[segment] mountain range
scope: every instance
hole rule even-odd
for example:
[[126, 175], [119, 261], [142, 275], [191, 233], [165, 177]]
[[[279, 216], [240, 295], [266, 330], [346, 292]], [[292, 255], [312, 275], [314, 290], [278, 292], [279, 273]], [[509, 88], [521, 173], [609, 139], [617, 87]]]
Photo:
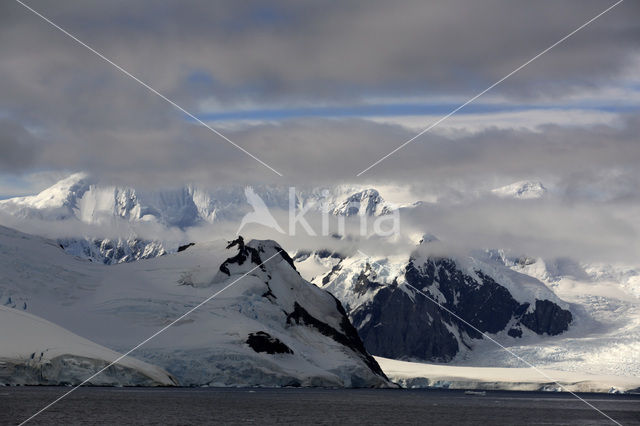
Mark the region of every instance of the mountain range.
[[[390, 384], [369, 354], [393, 359], [490, 367], [522, 367], [522, 363], [489, 340], [487, 336], [528, 362], [548, 368], [614, 375], [640, 375], [637, 363], [617, 362], [617, 357], [632, 357], [640, 348], [640, 274], [634, 266], [580, 263], [578, 259], [513, 256], [498, 248], [454, 249], [429, 233], [408, 246], [386, 237], [374, 241], [393, 254], [368, 254], [357, 249], [359, 241], [343, 235], [333, 235], [343, 248], [309, 246], [306, 239], [285, 248], [270, 240], [246, 242], [240, 237], [227, 247], [227, 242], [179, 241], [138, 235], [140, 225], [184, 235], [204, 224], [236, 223], [252, 209], [241, 186], [206, 190], [192, 186], [152, 192], [100, 184], [87, 174], [76, 174], [35, 195], [0, 201], [0, 212], [14, 224], [38, 223], [48, 229], [64, 228], [66, 233], [49, 240], [3, 228], [4, 248], [29, 241], [23, 250], [6, 251], [4, 270], [13, 274], [0, 281], [0, 301], [7, 307], [28, 312], [111, 349], [123, 351], [148, 332], [174, 318], [200, 298], [256, 266], [270, 254], [279, 253], [277, 269], [260, 267], [245, 277], [247, 292], [233, 292], [190, 320], [181, 321], [172, 333], [138, 354], [144, 361], [157, 366], [181, 384], [386, 386]], [[334, 217], [374, 217], [423, 208], [424, 202], [389, 203], [376, 188], [361, 186], [296, 190], [294, 203], [324, 210]], [[477, 196], [527, 201], [548, 197], [548, 189], [538, 181], [522, 181]], [[289, 189], [256, 185], [252, 188], [268, 208], [287, 210], [290, 202]], [[104, 322], [131, 331], [125, 339], [99, 327]], [[105, 235], [105, 230], [125, 227], [129, 235]], [[78, 325], [77, 316], [88, 319]]]

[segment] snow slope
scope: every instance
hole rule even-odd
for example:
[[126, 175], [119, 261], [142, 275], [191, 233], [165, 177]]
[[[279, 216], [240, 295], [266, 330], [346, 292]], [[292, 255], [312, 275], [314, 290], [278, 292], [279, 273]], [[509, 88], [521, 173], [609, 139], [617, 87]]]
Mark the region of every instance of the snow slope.
[[337, 300], [328, 293], [308, 283], [291, 266], [289, 257], [276, 243], [255, 241], [228, 247], [225, 241], [197, 245], [179, 253], [137, 262], [109, 266], [88, 262], [68, 255], [52, 241], [0, 227], [0, 302], [22, 308], [105, 346], [121, 351], [126, 351], [211, 295], [227, 287], [225, 291], [134, 353], [138, 357], [165, 369], [175, 376], [181, 385], [259, 386], [386, 386], [388, 382], [373, 359], [365, 350]]
[[[571, 329], [563, 335], [543, 340], [530, 336], [510, 345], [509, 349], [535, 365], [540, 367], [584, 373], [640, 377], [640, 303], [637, 268], [626, 265], [602, 265], [584, 264], [568, 259], [507, 258], [503, 253], [495, 252], [502, 261], [516, 271], [537, 278], [564, 300], [571, 303], [578, 315]], [[466, 365], [503, 366], [520, 367], [521, 363], [494, 345], [486, 345], [459, 362]]]
[[544, 369], [537, 371], [531, 368], [503, 368], [465, 367], [436, 364], [427, 364], [394, 360], [380, 357], [375, 358], [390, 379], [404, 387], [411, 388], [436, 388], [490, 390], [547, 391], [594, 392], [608, 393], [629, 392], [640, 392], [640, 377], [630, 377], [606, 375], [600, 375]]
[[[120, 356], [120, 354], [87, 340], [43, 319], [20, 310], [0, 306], [0, 343], [0, 384], [23, 385], [45, 384], [50, 385], [74, 385], [80, 383]], [[126, 386], [137, 385], [143, 386], [166, 385], [176, 385], [175, 379], [161, 369], [131, 357], [126, 357], [88, 382], [93, 385], [122, 385]]]

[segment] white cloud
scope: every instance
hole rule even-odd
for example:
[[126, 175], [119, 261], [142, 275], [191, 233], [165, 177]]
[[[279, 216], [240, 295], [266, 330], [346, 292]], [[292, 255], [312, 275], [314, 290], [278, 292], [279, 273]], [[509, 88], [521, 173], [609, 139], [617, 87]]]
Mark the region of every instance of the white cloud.
[[[438, 125], [431, 131], [453, 137], [457, 137], [480, 132], [493, 128], [500, 129], [524, 129], [532, 131], [541, 131], [541, 127], [547, 125], [554, 125], [570, 127], [588, 127], [598, 125], [620, 125], [620, 119], [619, 114], [613, 112], [573, 109], [532, 109], [522, 111], [478, 113], [470, 114], [460, 113], [452, 116]], [[424, 115], [420, 116], [366, 117], [366, 120], [378, 123], [399, 125], [417, 133], [441, 118], [444, 115]]]

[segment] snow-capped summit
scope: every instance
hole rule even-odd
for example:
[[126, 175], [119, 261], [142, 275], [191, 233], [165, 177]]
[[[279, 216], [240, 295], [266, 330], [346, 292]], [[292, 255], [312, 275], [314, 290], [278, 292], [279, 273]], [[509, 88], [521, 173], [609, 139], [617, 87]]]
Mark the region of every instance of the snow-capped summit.
[[31, 196], [17, 197], [0, 201], [0, 208], [5, 211], [17, 217], [59, 220], [74, 217], [78, 207], [78, 203], [89, 189], [91, 185], [90, 177], [85, 173], [75, 173], [47, 188], [36, 195]]
[[210, 200], [196, 188], [189, 187], [142, 194], [134, 188], [101, 184], [86, 173], [76, 173], [58, 182], [34, 196], [18, 197], [0, 201], [0, 209], [16, 217], [28, 219], [33, 218], [50, 221], [76, 219], [87, 224], [96, 224], [109, 223], [115, 220], [122, 220], [130, 222], [155, 222], [168, 226], [189, 227], [214, 217], [213, 210], [210, 205]]
[[339, 216], [353, 216], [357, 215], [364, 216], [375, 216], [387, 213], [389, 208], [385, 204], [384, 200], [376, 189], [371, 188], [355, 193], [350, 196], [333, 209], [333, 214]]
[[540, 181], [520, 181], [512, 184], [494, 189], [491, 192], [495, 195], [502, 198], [529, 199], [538, 199], [543, 197], [547, 192], [546, 188]]

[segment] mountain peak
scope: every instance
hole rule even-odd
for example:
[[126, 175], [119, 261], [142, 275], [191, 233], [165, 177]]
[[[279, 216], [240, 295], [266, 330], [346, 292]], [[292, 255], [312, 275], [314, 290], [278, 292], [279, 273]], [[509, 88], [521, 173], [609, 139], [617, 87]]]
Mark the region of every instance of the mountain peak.
[[27, 217], [63, 219], [74, 216], [74, 210], [77, 209], [77, 203], [90, 188], [91, 184], [89, 176], [85, 173], [75, 173], [47, 188], [35, 195], [8, 199], [0, 202], [0, 206], [6, 211], [19, 217]]
[[372, 216], [380, 214], [384, 212], [384, 207], [386, 203], [377, 190], [372, 188], [368, 188], [355, 193], [351, 195], [341, 203], [334, 209], [334, 215], [352, 216], [357, 215], [363, 215]]
[[39, 206], [56, 207], [61, 207], [70, 203], [73, 203], [75, 198], [80, 198], [90, 186], [89, 175], [85, 173], [74, 173], [42, 191], [36, 195], [31, 197], [23, 197], [30, 198], [33, 205]]
[[520, 181], [501, 187], [492, 190], [491, 192], [495, 195], [502, 198], [531, 199], [538, 199], [543, 197], [547, 193], [547, 189], [540, 181], [532, 180], [527, 180], [523, 181]]

